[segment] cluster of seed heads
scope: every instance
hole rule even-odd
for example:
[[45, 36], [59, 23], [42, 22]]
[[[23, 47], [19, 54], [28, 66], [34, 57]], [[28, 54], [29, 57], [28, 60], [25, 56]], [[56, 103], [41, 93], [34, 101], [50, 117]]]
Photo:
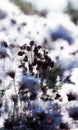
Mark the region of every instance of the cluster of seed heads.
[[[54, 63], [50, 57], [48, 56], [48, 52], [47, 50], [42, 48], [42, 46], [35, 44], [35, 42], [34, 41], [30, 41], [29, 45], [23, 44], [25, 45], [20, 46], [20, 49], [17, 54], [17, 55], [22, 58], [21, 59], [20, 63], [18, 67], [21, 68], [23, 68], [23, 73], [28, 72], [33, 76], [36, 77], [40, 78], [44, 77], [45, 73], [45, 72], [49, 70], [50, 71], [54, 67]], [[46, 116], [46, 113], [44, 111], [39, 113], [36, 116], [32, 115], [31, 117], [29, 113], [28, 117], [25, 112], [25, 118], [22, 119], [22, 116], [19, 112], [19, 116], [16, 117], [21, 117], [18, 121], [18, 118], [15, 118], [14, 111], [16, 111], [16, 106], [18, 106], [18, 102], [19, 100], [23, 102], [25, 102], [29, 100], [31, 101], [36, 99], [37, 97], [37, 93], [32, 90], [32, 91], [28, 89], [25, 83], [21, 83], [20, 81], [19, 86], [18, 92], [17, 94], [15, 83], [14, 83], [14, 86], [16, 94], [12, 95], [11, 94], [11, 99], [14, 105], [14, 108], [12, 117], [8, 117], [8, 119], [6, 119], [4, 123], [4, 127], [7, 129], [13, 129], [15, 125], [16, 126], [20, 125], [20, 122], [23, 122], [21, 123], [27, 126], [30, 126], [30, 128], [34, 128], [32, 129], [37, 130], [42, 129], [41, 124], [42, 126], [42, 123]], [[12, 70], [6, 73], [9, 77], [13, 79], [14, 82], [16, 81], [15, 80], [16, 72]], [[47, 88], [46, 84], [44, 87], [42, 84], [41, 89], [44, 92], [42, 93], [46, 93]], [[1, 44], [1, 46], [5, 47], [6, 49], [8, 46], [7, 44], [4, 40]], [[45, 101], [49, 98], [43, 95], [41, 98], [41, 99]], [[26, 108], [22, 109], [26, 112], [26, 111], [30, 109], [31, 108], [28, 108], [24, 109]], [[12, 24], [15, 24], [15, 21], [11, 20]], [[34, 68], [36, 68], [37, 73], [34, 72]], [[8, 47], [12, 47], [12, 48], [14, 47], [12, 44]], [[2, 82], [0, 78], [0, 80], [0, 85]], [[48, 121], [49, 123], [50, 125], [50, 121]]]
[[32, 75], [33, 74], [34, 75], [34, 68], [35, 66], [38, 73], [38, 74], [34, 76], [39, 76], [41, 75], [39, 74], [43, 74], [44, 71], [52, 69], [54, 67], [54, 63], [50, 57], [49, 58], [47, 50], [43, 49], [40, 45], [36, 45], [34, 41], [30, 41], [29, 45], [28, 47], [25, 43], [24, 45], [20, 47], [20, 51], [18, 53], [19, 56], [23, 56], [23, 58], [20, 65], [19, 64], [19, 68], [22, 67], [23, 67], [25, 71], [27, 71], [27, 67], [25, 65], [26, 62], [28, 62], [28, 68]]

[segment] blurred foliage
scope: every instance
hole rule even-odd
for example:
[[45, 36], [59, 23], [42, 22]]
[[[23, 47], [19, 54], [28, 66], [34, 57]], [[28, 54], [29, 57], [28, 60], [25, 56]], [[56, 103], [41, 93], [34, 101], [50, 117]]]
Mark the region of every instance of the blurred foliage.
[[36, 6], [34, 6], [29, 2], [24, 1], [20, 0], [9, 0], [12, 2], [18, 6], [19, 6], [22, 11], [26, 14], [37, 14], [44, 17], [46, 16], [47, 12], [46, 10], [40, 11], [39, 11], [34, 7]]
[[61, 88], [61, 85], [56, 85], [57, 81], [57, 77], [59, 76], [61, 80], [62, 76], [62, 71], [60, 67], [55, 64], [54, 66], [55, 67], [49, 70], [47, 70], [43, 73], [41, 73], [40, 77], [42, 80], [41, 86], [42, 84], [43, 86], [43, 83], [46, 79], [46, 85], [50, 88], [55, 89], [53, 90], [57, 90]]
[[[51, 70], [47, 72], [47, 84], [50, 88], [54, 88], [55, 89], [56, 88], [57, 90], [56, 84], [57, 76], [60, 76], [61, 78], [62, 74], [60, 67], [59, 68], [56, 64], [53, 69], [52, 68], [52, 72]], [[58, 87], [59, 89], [59, 86]]]
[[78, 18], [78, 9], [75, 9], [70, 1], [68, 1], [68, 3], [67, 7], [65, 11], [65, 13], [67, 13], [71, 16], [71, 20], [76, 24], [77, 24]]
[[20, 7], [22, 11], [26, 14], [32, 14], [35, 10], [31, 3], [22, 1], [20, 0], [12, 0], [10, 1], [16, 4], [16, 5]]

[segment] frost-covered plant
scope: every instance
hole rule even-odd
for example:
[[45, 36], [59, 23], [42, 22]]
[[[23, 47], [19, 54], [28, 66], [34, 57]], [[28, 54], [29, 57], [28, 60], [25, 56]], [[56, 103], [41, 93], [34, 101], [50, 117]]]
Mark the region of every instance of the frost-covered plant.
[[[56, 67], [56, 63], [55, 65], [53, 60], [52, 62], [52, 60], [48, 55], [48, 54], [47, 50], [42, 48], [40, 45], [37, 45], [33, 42], [35, 41], [31, 41], [29, 45], [29, 46], [24, 45], [24, 46], [19, 48], [21, 49], [18, 53], [18, 55], [23, 57], [23, 58], [20, 65], [19, 64], [19, 68], [22, 67], [24, 71], [29, 71], [29, 73], [35, 77], [40, 78], [41, 80], [41, 87], [43, 86], [44, 82], [45, 82], [48, 87], [51, 88], [55, 88], [56, 84], [56, 82], [57, 76], [61, 77], [62, 75], [61, 69], [57, 66]], [[26, 63], [28, 63], [28, 67], [25, 66]], [[34, 72], [34, 68], [36, 68], [36, 73]]]
[[[7, 129], [13, 129], [18, 127], [18, 129], [23, 126], [32, 128], [32, 130], [36, 130], [43, 129], [44, 126], [43, 121], [47, 118], [47, 114], [46, 114], [43, 106], [44, 105], [40, 106], [38, 105], [39, 112], [36, 113], [36, 103], [33, 101], [37, 100], [37, 94], [40, 90], [43, 94], [40, 98], [42, 104], [45, 102], [48, 107], [48, 101], [52, 99], [47, 95], [46, 96], [46, 92], [48, 88], [52, 88], [56, 86], [56, 80], [58, 75], [61, 76], [60, 70], [56, 67], [52, 59], [49, 57], [47, 52], [45, 48], [44, 50], [40, 45], [36, 45], [34, 41], [31, 41], [28, 46], [26, 44], [19, 47], [18, 48], [17, 54], [15, 58], [17, 59], [15, 60], [21, 59], [19, 63], [18, 61], [18, 67], [21, 72], [19, 76], [19, 78], [17, 78], [17, 70], [15, 71], [11, 68], [10, 70], [6, 72], [6, 76], [7, 76], [13, 80], [12, 84], [9, 86], [10, 87], [5, 90], [6, 96], [4, 100], [6, 100], [4, 103], [5, 106], [6, 102], [5, 104], [6, 101], [7, 103], [8, 111], [5, 113], [8, 113], [7, 119], [5, 119], [4, 123], [4, 127]], [[14, 92], [9, 94], [9, 96], [8, 97], [9, 90], [10, 88], [10, 91], [12, 86], [12, 89], [15, 90]], [[53, 120], [48, 119], [50, 120], [46, 121], [50, 124], [54, 123], [51, 121]], [[9, 49], [11, 49], [11, 46], [9, 46]], [[12, 108], [12, 110], [8, 110], [11, 108]], [[9, 100], [11, 102], [9, 103], [8, 103]], [[5, 44], [4, 44], [5, 46], [7, 45]], [[19, 79], [18, 81], [16, 80]], [[32, 112], [32, 117], [31, 115]], [[17, 84], [18, 82], [18, 85]], [[18, 90], [17, 88], [18, 87]]]

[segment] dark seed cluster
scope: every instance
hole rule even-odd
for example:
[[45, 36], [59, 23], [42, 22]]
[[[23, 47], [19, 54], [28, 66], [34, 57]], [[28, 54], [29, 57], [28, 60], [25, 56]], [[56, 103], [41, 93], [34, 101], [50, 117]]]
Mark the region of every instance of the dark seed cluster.
[[[54, 63], [50, 57], [49, 58], [48, 54], [46, 50], [42, 50], [44, 49], [39, 45], [36, 45], [34, 41], [30, 41], [29, 45], [26, 45], [26, 44], [20, 47], [20, 51], [18, 53], [19, 56], [23, 56], [23, 60], [22, 60], [20, 65], [19, 66], [19, 67], [23, 67], [25, 71], [25, 68], [26, 68], [27, 71], [27, 67], [25, 67], [25, 64], [27, 61], [28, 63], [28, 69], [33, 76], [34, 74], [34, 70], [33, 72], [35, 66], [38, 73], [36, 73], [38, 74], [34, 76], [39, 76], [45, 72], [47, 70], [49, 70], [53, 68], [54, 67]], [[30, 54], [30, 58], [32, 61], [33, 62], [29, 63], [29, 55], [27, 54]], [[33, 52], [33, 56], [32, 54]], [[33, 57], [33, 61], [32, 59]]]

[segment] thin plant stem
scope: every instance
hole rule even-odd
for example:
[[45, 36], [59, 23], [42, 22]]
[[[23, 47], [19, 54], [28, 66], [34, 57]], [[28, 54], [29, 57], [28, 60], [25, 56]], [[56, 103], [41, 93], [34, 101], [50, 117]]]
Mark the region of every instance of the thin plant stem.
[[16, 95], [18, 95], [17, 92], [15, 84], [15, 77], [14, 80], [14, 87]]

